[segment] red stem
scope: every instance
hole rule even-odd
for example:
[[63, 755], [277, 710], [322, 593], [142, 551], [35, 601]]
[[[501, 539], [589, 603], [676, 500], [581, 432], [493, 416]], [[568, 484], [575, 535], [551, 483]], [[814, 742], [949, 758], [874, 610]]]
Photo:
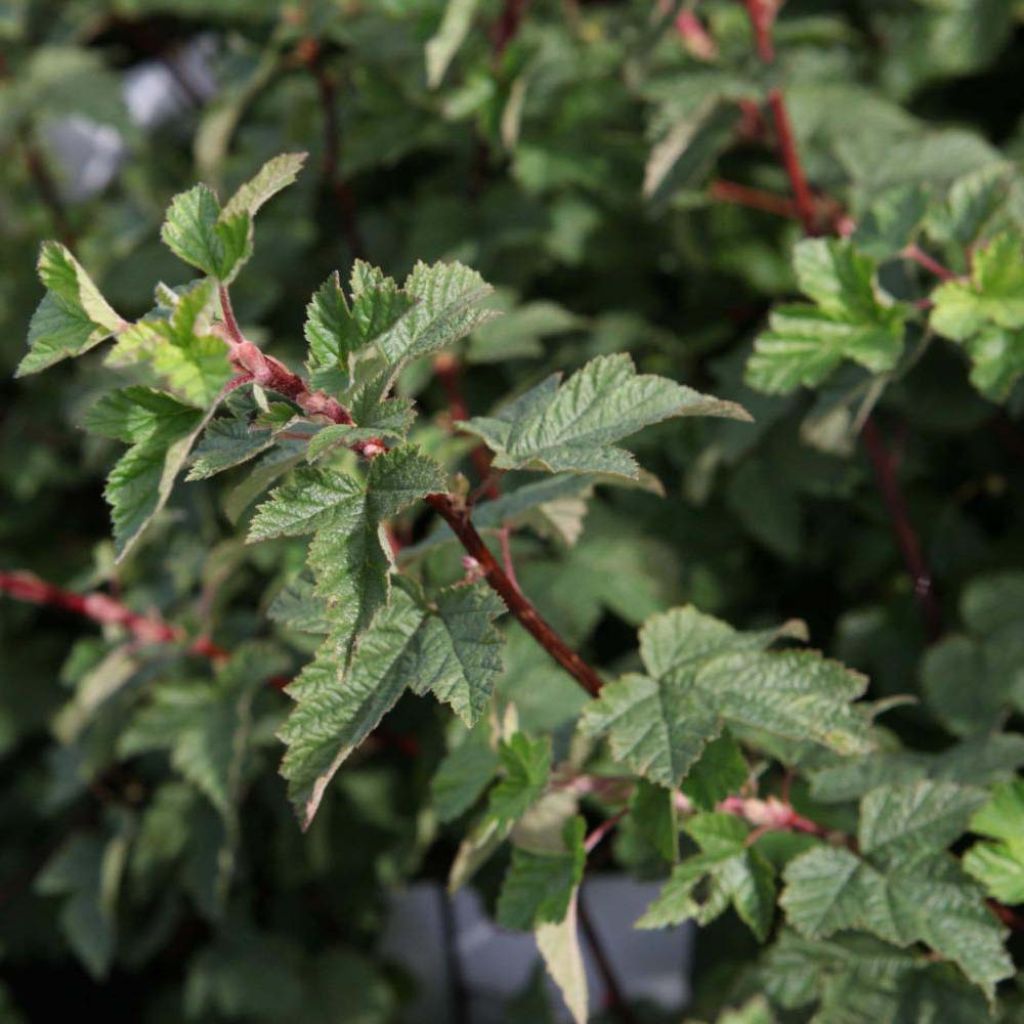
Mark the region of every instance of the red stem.
[[583, 897], [583, 885], [577, 893], [577, 910], [580, 926], [593, 955], [594, 961], [606, 989], [606, 1007], [624, 1024], [636, 1024], [636, 1019], [626, 999], [600, 937], [585, 905]]
[[764, 63], [769, 64], [774, 62], [775, 56], [772, 31], [778, 5], [778, 0], [745, 0], [748, 14], [754, 33], [759, 56]]
[[575, 652], [566, 643], [540, 615], [534, 606], [515, 586], [484, 542], [472, 523], [467, 509], [449, 494], [427, 495], [426, 502], [443, 517], [469, 555], [476, 559], [486, 580], [502, 599], [509, 610], [521, 624], [550, 655], [560, 665], [592, 696], [597, 696], [603, 684], [596, 671]]
[[[453, 422], [466, 420], [470, 418], [469, 410], [463, 394], [461, 382], [461, 364], [458, 358], [450, 353], [442, 353], [434, 358], [433, 367], [434, 373], [445, 393], [448, 403], [450, 416]], [[499, 489], [491, 474], [491, 461], [489, 453], [485, 446], [477, 444], [470, 453], [470, 458], [481, 484], [481, 494], [491, 500], [499, 496]]]
[[[43, 580], [31, 573], [23, 571], [0, 572], [0, 591], [18, 600], [68, 611], [100, 624], [119, 625], [129, 630], [138, 641], [145, 643], [175, 643], [185, 640], [184, 630], [168, 623], [157, 617], [138, 614], [108, 595], [98, 592], [83, 595], [65, 589]], [[213, 660], [222, 660], [228, 656], [228, 652], [214, 644], [205, 636], [195, 641], [190, 650]]]
[[901, 255], [913, 261], [936, 276], [943, 281], [951, 281], [957, 277], [954, 273], [923, 250], [915, 243], [911, 243], [903, 249]]
[[506, 49], [518, 33], [522, 21], [530, 4], [530, 0], [505, 0], [502, 11], [492, 28], [491, 33], [492, 52], [495, 60], [500, 59]]
[[[915, 597], [923, 612], [929, 637], [934, 641], [941, 633], [941, 611], [933, 589], [933, 581], [917, 534], [913, 526], [891, 457], [872, 418], [867, 417], [862, 434], [881, 494], [906, 568], [912, 579]], [[773, 115], [782, 159], [793, 190], [797, 212], [806, 234], [812, 236], [819, 234], [814, 200], [807, 183], [781, 90], [776, 87], [769, 92], [768, 101]], [[766, 64], [774, 60], [771, 30], [778, 4], [773, 0], [746, 0], [747, 11], [757, 39], [759, 54]], [[909, 246], [904, 255], [924, 265], [944, 279], [949, 272], [916, 246]]]
[[808, 186], [799, 155], [788, 114], [781, 91], [774, 87], [768, 94], [768, 102], [772, 112], [782, 159], [793, 190], [798, 215], [806, 234], [812, 237], [818, 233], [814, 198]]
[[935, 641], [942, 633], [941, 610], [934, 591], [932, 577], [923, 553], [920, 541], [911, 521], [907, 504], [899, 483], [893, 459], [873, 418], [869, 417], [864, 424], [862, 435], [881, 496], [906, 567], [912, 579], [915, 598], [922, 610], [930, 640]]
[[796, 220], [801, 218], [794, 200], [765, 190], [719, 179], [712, 182], [710, 188], [711, 197], [717, 200], [758, 210], [786, 218]]

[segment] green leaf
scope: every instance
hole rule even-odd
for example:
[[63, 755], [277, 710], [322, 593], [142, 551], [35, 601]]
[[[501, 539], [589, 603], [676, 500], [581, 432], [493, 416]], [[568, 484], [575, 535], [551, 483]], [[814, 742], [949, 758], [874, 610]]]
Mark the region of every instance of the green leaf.
[[929, 322], [935, 331], [963, 344], [972, 362], [971, 380], [982, 393], [996, 401], [1004, 401], [1024, 372], [1024, 252], [1017, 234], [1005, 232], [974, 253], [970, 281], [947, 281], [933, 292], [934, 305]]
[[130, 387], [103, 397], [90, 411], [86, 421], [87, 429], [129, 442], [131, 446], [112, 469], [104, 493], [112, 511], [114, 539], [119, 558], [125, 558], [150, 520], [162, 509], [170, 495], [175, 478], [187, 459], [192, 446], [204, 422], [203, 414], [165, 394], [143, 387]]
[[496, 919], [501, 927], [522, 930], [529, 930], [546, 923], [555, 924], [564, 921], [567, 916], [574, 891], [581, 881], [586, 857], [584, 846], [585, 823], [583, 817], [575, 816], [566, 823], [559, 842], [553, 843], [547, 848], [530, 848], [514, 845], [511, 862], [498, 899]]
[[435, 90], [440, 84], [450, 63], [469, 33], [479, 0], [447, 0], [441, 21], [436, 32], [426, 43], [425, 50], [428, 86]]
[[507, 406], [494, 417], [478, 417], [460, 425], [462, 430], [480, 437], [495, 454], [493, 465], [502, 469], [534, 469], [552, 472], [599, 473], [638, 479], [639, 469], [632, 455], [612, 444], [656, 422], [676, 416], [707, 415], [749, 420], [748, 414], [738, 405], [706, 396], [665, 378], [649, 375], [637, 375], [631, 358], [625, 354], [598, 357], [587, 364], [559, 388], [559, 375], [553, 375]]
[[972, 831], [999, 841], [977, 843], [964, 855], [963, 864], [965, 871], [984, 885], [992, 896], [1005, 903], [1016, 904], [1024, 902], [1024, 782], [1018, 779], [995, 787], [988, 802], [975, 813], [970, 822]]
[[360, 330], [351, 313], [340, 283], [339, 273], [335, 271], [314, 294], [307, 308], [304, 332], [309, 350], [307, 365], [314, 386], [324, 386], [323, 375], [328, 372], [338, 373], [339, 390], [347, 385], [351, 371], [350, 358], [362, 345], [363, 340]]
[[116, 909], [120, 884], [128, 848], [127, 837], [118, 834], [105, 841], [98, 835], [73, 835], [48, 862], [34, 884], [38, 892], [49, 895], [62, 895], [66, 897], [60, 914], [61, 927], [72, 949], [95, 979], [103, 979], [107, 974], [114, 958], [117, 936]]
[[1012, 166], [1000, 163], [981, 168], [959, 179], [951, 186], [946, 203], [932, 210], [928, 219], [929, 233], [941, 241], [963, 247], [971, 245], [982, 235], [986, 226], [1006, 198], [1013, 174]]
[[859, 220], [851, 241], [858, 250], [873, 260], [881, 261], [894, 257], [913, 241], [926, 214], [928, 203], [928, 193], [917, 183], [897, 187], [888, 191], [875, 201]]
[[483, 718], [445, 756], [431, 781], [432, 802], [442, 823], [453, 821], [469, 810], [489, 785], [499, 765], [499, 756], [491, 746], [490, 723]]
[[133, 324], [123, 330], [106, 361], [116, 367], [139, 365], [154, 373], [161, 386], [185, 403], [205, 408], [213, 402], [231, 376], [226, 342], [209, 332], [210, 320], [215, 294], [214, 281], [207, 279], [196, 282], [175, 297], [175, 303], [166, 319], [148, 318]]
[[[397, 368], [409, 360], [450, 346], [496, 315], [494, 311], [483, 306], [482, 301], [493, 291], [479, 274], [458, 262], [426, 264], [419, 261], [405, 281], [403, 289], [406, 299], [413, 304], [390, 325], [371, 330], [376, 346], [390, 367]], [[363, 271], [364, 278], [376, 288], [382, 288], [385, 279], [370, 267]]]
[[214, 192], [206, 185], [200, 184], [174, 197], [168, 209], [161, 233], [162, 240], [183, 261], [228, 284], [252, 253], [252, 223], [249, 214], [243, 210], [230, 215], [224, 213]]
[[359, 640], [346, 669], [344, 652], [346, 632], [339, 641], [334, 630], [288, 691], [297, 703], [279, 735], [289, 747], [281, 768], [305, 829], [312, 820], [328, 782], [350, 753], [382, 719], [408, 686], [417, 694], [430, 690], [453, 706], [466, 723], [472, 725], [487, 704], [495, 676], [500, 669], [500, 636], [490, 623], [497, 605], [481, 587], [466, 589], [468, 593], [442, 592], [435, 608], [429, 607], [411, 586], [395, 590], [390, 603], [380, 608]]
[[818, 847], [797, 857], [785, 869], [786, 886], [780, 901], [792, 926], [809, 939], [825, 938], [840, 930], [861, 929], [903, 948], [920, 941], [954, 962], [991, 999], [997, 982], [1013, 974], [1013, 964], [1002, 945], [1006, 932], [984, 904], [983, 893], [963, 874], [955, 863], [946, 857], [919, 858], [903, 865], [896, 865], [883, 874], [848, 850]]
[[[775, 906], [775, 881], [771, 865], [759, 852], [748, 845], [749, 827], [739, 819], [725, 814], [700, 814], [691, 819], [685, 826], [702, 851], [677, 865], [658, 897], [637, 922], [637, 928], [656, 928], [678, 924], [691, 917], [702, 925], [715, 919], [731, 904], [758, 939], [764, 941], [770, 928]], [[697, 899], [695, 889], [706, 881], [706, 895], [702, 902]]]
[[882, 786], [868, 793], [862, 800], [858, 837], [861, 852], [877, 863], [891, 863], [908, 859], [923, 852], [934, 853], [945, 848], [964, 832], [972, 813], [980, 806], [984, 799], [983, 791], [946, 782], [922, 781], [908, 786]]
[[227, 664], [220, 668], [214, 681], [168, 683], [153, 690], [150, 702], [138, 712], [119, 740], [119, 753], [127, 757], [152, 750], [168, 750], [175, 769], [206, 796], [226, 821], [232, 821], [240, 799], [243, 767], [251, 724], [251, 705], [254, 693], [271, 676], [287, 668], [287, 661], [273, 649], [264, 644], [252, 644], [238, 649]]
[[309, 550], [309, 562], [317, 581], [316, 594], [325, 600], [333, 623], [331, 638], [331, 658], [344, 657], [356, 634], [366, 627], [375, 611], [387, 601], [391, 554], [380, 534], [381, 524], [425, 494], [446, 490], [445, 475], [439, 466], [412, 446], [403, 446], [373, 459], [364, 484], [349, 476], [325, 470], [303, 468], [294, 473], [292, 482], [274, 490], [257, 511], [250, 526], [250, 542], [277, 536], [315, 535]]
[[848, 704], [863, 692], [865, 679], [811, 651], [764, 652], [778, 636], [794, 635], [794, 627], [745, 634], [712, 617], [686, 606], [650, 619], [641, 630], [641, 655], [648, 675], [628, 675], [604, 688], [599, 698], [585, 707], [580, 726], [591, 737], [608, 732], [613, 755], [634, 771], [663, 786], [678, 786], [725, 724], [738, 724], [795, 740], [812, 741], [846, 754], [870, 749], [867, 724]]
[[667, 862], [674, 863], [678, 860], [679, 848], [679, 827], [677, 822], [674, 793], [640, 778], [637, 783], [630, 801], [629, 811], [637, 830]]
[[488, 707], [496, 678], [502, 670], [503, 637], [493, 624], [494, 618], [505, 611], [504, 604], [485, 583], [472, 586], [454, 586], [441, 591], [434, 598], [432, 612], [424, 620], [419, 640], [420, 647], [415, 677], [411, 685], [414, 692], [421, 694], [431, 691], [437, 699], [449, 704], [466, 725], [472, 727]]
[[964, 341], [987, 325], [1013, 330], [1024, 328], [1024, 250], [1018, 237], [1014, 233], [1004, 232], [974, 252], [970, 281], [951, 281], [943, 284], [933, 292], [934, 307], [931, 316], [931, 325], [938, 332], [956, 341]]
[[244, 212], [252, 219], [262, 206], [272, 197], [295, 181], [308, 156], [305, 152], [281, 154], [267, 161], [250, 180], [241, 185], [224, 207], [223, 216], [228, 219]]
[[38, 372], [66, 358], [81, 355], [124, 327], [125, 323], [104, 299], [89, 276], [66, 247], [56, 242], [43, 242], [37, 264], [38, 274], [47, 292], [30, 321], [28, 341], [29, 350], [15, 371], [18, 377]]
[[1024, 737], [1016, 734], [981, 734], [959, 743], [938, 754], [928, 754], [905, 750], [877, 751], [863, 757], [835, 759], [835, 763], [810, 772], [811, 792], [816, 801], [841, 802], [856, 800], [878, 786], [909, 784], [925, 779], [945, 780], [966, 785], [985, 785], [1014, 773], [1024, 762]]
[[205, 479], [243, 463], [272, 447], [275, 442], [273, 431], [266, 429], [258, 429], [244, 417], [224, 417], [211, 420], [194, 451], [186, 481]]
[[798, 243], [794, 251], [794, 265], [801, 290], [816, 304], [776, 307], [770, 318], [770, 329], [756, 340], [754, 352], [747, 365], [746, 380], [753, 388], [771, 394], [787, 394], [801, 385], [813, 388], [824, 380], [847, 358], [877, 374], [894, 368], [903, 350], [904, 307], [883, 304], [874, 287], [874, 263], [856, 250], [849, 241], [810, 239]]
[[[414, 297], [398, 289], [397, 284], [378, 269], [357, 259], [353, 267], [350, 280], [352, 302], [350, 306], [341, 287], [338, 273], [333, 274], [318, 290], [308, 306], [304, 331], [309, 348], [308, 366], [313, 384], [331, 390], [343, 390], [350, 386], [353, 374], [353, 356], [393, 328], [415, 303]], [[353, 416], [361, 426], [371, 425], [370, 408], [365, 407], [368, 396], [373, 395], [377, 403], [384, 403], [384, 395], [391, 385], [393, 373], [388, 372], [362, 384], [360, 397], [354, 397]]]
[[749, 768], [739, 746], [728, 732], [724, 732], [705, 747], [700, 757], [693, 765], [682, 784], [682, 792], [701, 808], [711, 810], [724, 798], [738, 791], [749, 779]]
[[499, 755], [504, 777], [489, 793], [488, 817], [503, 827], [518, 820], [546, 789], [550, 772], [552, 752], [550, 739], [531, 740], [525, 734], [517, 732], [499, 746]]
[[559, 922], [539, 924], [535, 929], [536, 944], [549, 974], [559, 988], [575, 1024], [586, 1024], [588, 1017], [588, 998], [586, 973], [580, 948], [577, 921], [578, 889], [572, 893], [564, 919]]

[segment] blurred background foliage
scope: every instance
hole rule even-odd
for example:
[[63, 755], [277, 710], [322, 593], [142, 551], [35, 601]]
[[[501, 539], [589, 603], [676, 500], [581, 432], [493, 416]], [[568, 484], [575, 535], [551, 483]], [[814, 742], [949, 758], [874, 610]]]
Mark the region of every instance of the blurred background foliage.
[[[799, 150], [825, 216], [862, 219], [881, 195], [919, 185], [937, 205], [965, 175], [1010, 167], [1002, 216], [1023, 220], [1021, 69], [1024, 65], [1024, 5], [1018, 0], [788, 0], [775, 31], [776, 65], [759, 62], [741, 2], [414, 0], [116, 0], [5, 0], [0, 10], [0, 569], [26, 569], [78, 591], [102, 587], [228, 647], [281, 630], [265, 618], [276, 585], [302, 547], [243, 548], [214, 486], [184, 484], [134, 557], [115, 569], [101, 482], [115, 448], [81, 433], [82, 414], [113, 373], [92, 356], [15, 384], [29, 318], [41, 294], [33, 269], [40, 240], [55, 236], [71, 247], [124, 316], [148, 310], [152, 280], [181, 285], [190, 275], [157, 240], [167, 201], [198, 178], [226, 193], [281, 150], [309, 149], [308, 171], [261, 215], [255, 257], [233, 291], [239, 318], [294, 366], [299, 361], [304, 303], [328, 273], [361, 255], [399, 278], [419, 259], [459, 258], [496, 285], [507, 316], [473, 335], [462, 354], [463, 394], [476, 415], [556, 368], [570, 370], [598, 353], [631, 351], [639, 366], [747, 405], [757, 423], [674, 423], [646, 431], [636, 451], [665, 484], [664, 498], [640, 489], [601, 493], [576, 544], [517, 539], [519, 578], [546, 615], [599, 664], [618, 667], [634, 648], [634, 629], [649, 613], [687, 600], [742, 627], [804, 617], [816, 644], [871, 674], [874, 698], [917, 693], [931, 670], [930, 703], [901, 707], [887, 721], [914, 750], [938, 750], [972, 729], [972, 710], [948, 706], [939, 676], [957, 650], [923, 657], [929, 636], [865, 450], [827, 416], [848, 375], [816, 395], [764, 396], [743, 385], [743, 367], [772, 302], [796, 292], [789, 255], [802, 230], [796, 220], [736, 202], [735, 186], [789, 195], [761, 103], [767, 86], [782, 82]], [[443, 717], [408, 697], [390, 720], [398, 739], [381, 737], [340, 777], [310, 834], [297, 832], [275, 773], [281, 695], [260, 693], [230, 893], [221, 893], [224, 823], [194, 787], [175, 778], [155, 755], [125, 757], [117, 741], [131, 710], [127, 699], [82, 727], [66, 709], [91, 700], [80, 684], [117, 646], [68, 614], [5, 601], [0, 607], [1, 966], [12, 1020], [50, 1020], [82, 1000], [109, 1020], [390, 1021], [409, 983], [374, 955], [385, 883], [444, 875], [455, 845], [430, 814], [430, 781], [444, 748]], [[1024, 564], [1024, 389], [996, 405], [970, 386], [963, 354], [943, 341], [884, 394], [874, 416], [888, 444], [933, 581], [944, 629], [962, 645], [986, 642], [960, 626], [960, 598], [972, 579]], [[572, 686], [515, 634], [505, 683], [533, 728], [555, 728], [579, 708]], [[698, 994], [710, 1014], [754, 955], [723, 923], [703, 933], [695, 964]], [[448, 394], [428, 367], [401, 381], [428, 414], [423, 443], [448, 446]], [[201, 665], [150, 656], [137, 677], [187, 680]], [[910, 269], [893, 263], [882, 270], [895, 293]], [[620, 864], [643, 868], [622, 841]], [[1019, 674], [1024, 652], [1001, 653]]]

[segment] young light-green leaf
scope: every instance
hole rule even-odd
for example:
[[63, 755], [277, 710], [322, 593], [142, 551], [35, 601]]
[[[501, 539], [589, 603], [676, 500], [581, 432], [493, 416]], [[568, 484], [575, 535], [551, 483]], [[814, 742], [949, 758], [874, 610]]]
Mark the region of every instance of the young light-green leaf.
[[124, 322], [105, 300], [89, 276], [66, 247], [56, 242], [43, 242], [37, 264], [38, 275], [48, 291], [30, 320], [28, 342], [29, 350], [17, 368], [16, 377], [38, 372], [66, 358], [83, 354], [125, 326]]
[[746, 379], [753, 388], [771, 394], [786, 394], [801, 386], [814, 387], [826, 379], [846, 358], [877, 374], [894, 368], [903, 350], [903, 327], [907, 312], [903, 307], [884, 303], [875, 291], [873, 262], [856, 250], [850, 241], [810, 239], [799, 242], [794, 251], [794, 265], [801, 290], [816, 304], [780, 306], [770, 316], [770, 329], [756, 340], [754, 352], [747, 365]]

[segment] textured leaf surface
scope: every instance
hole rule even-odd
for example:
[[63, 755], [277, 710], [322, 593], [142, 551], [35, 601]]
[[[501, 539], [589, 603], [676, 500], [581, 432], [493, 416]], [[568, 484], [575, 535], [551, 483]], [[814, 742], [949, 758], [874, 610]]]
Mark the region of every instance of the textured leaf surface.
[[230, 215], [224, 215], [214, 191], [207, 186], [201, 184], [174, 197], [168, 209], [161, 233], [162, 240], [183, 261], [226, 283], [230, 281], [252, 253], [251, 220], [245, 209]]
[[801, 386], [815, 386], [824, 380], [847, 358], [876, 374], [893, 368], [903, 350], [903, 325], [907, 313], [901, 307], [884, 305], [877, 297], [873, 281], [874, 264], [845, 241], [810, 239], [798, 243], [794, 252], [794, 264], [800, 288], [816, 304], [778, 307], [771, 315], [769, 331], [759, 337], [747, 366], [747, 381], [753, 388], [771, 394], [785, 394]]
[[413, 358], [431, 353], [451, 345], [494, 316], [496, 312], [483, 306], [482, 301], [493, 291], [478, 273], [456, 262], [428, 264], [419, 262], [404, 282], [403, 291], [412, 304], [393, 324], [376, 333], [375, 343], [389, 365], [396, 367]]
[[410, 587], [394, 591], [389, 605], [382, 605], [361, 638], [345, 668], [345, 633], [339, 641], [334, 630], [288, 691], [297, 703], [280, 734], [288, 748], [281, 770], [305, 828], [318, 808], [326, 786], [340, 765], [394, 705], [407, 687], [420, 694], [429, 691], [452, 705], [468, 724], [473, 724], [486, 705], [500, 665], [500, 636], [491, 623], [496, 607], [494, 600], [479, 587], [467, 593], [441, 592], [436, 608], [429, 607]]
[[786, 888], [781, 899], [790, 923], [808, 938], [828, 937], [838, 931], [861, 929], [903, 948], [920, 941], [954, 962], [991, 997], [997, 982], [1013, 974], [1013, 965], [1003, 947], [1005, 931], [984, 903], [983, 894], [952, 861], [941, 857], [919, 859], [904, 868], [896, 867], [884, 874], [846, 849], [818, 847], [798, 857], [785, 869]]
[[326, 603], [333, 625], [331, 639], [336, 655], [342, 657], [357, 632], [366, 627], [375, 610], [387, 601], [390, 552], [379, 534], [382, 523], [425, 494], [444, 490], [447, 482], [438, 464], [410, 446], [392, 450], [372, 461], [364, 484], [352, 477], [326, 470], [304, 468], [295, 472], [292, 482], [276, 489], [258, 509], [250, 527], [249, 540], [314, 533], [308, 559], [317, 581], [317, 593]]
[[562, 832], [561, 849], [531, 849], [514, 845], [511, 861], [498, 901], [496, 918], [501, 927], [523, 930], [529, 930], [545, 923], [556, 924], [566, 919], [574, 891], [581, 881], [585, 862], [584, 839], [585, 821], [577, 815], [567, 822]]
[[245, 462], [273, 446], [275, 440], [271, 430], [255, 428], [247, 419], [226, 417], [211, 420], [195, 449], [186, 479], [190, 481], [205, 479]]
[[848, 704], [863, 692], [866, 680], [813, 652], [789, 650], [771, 654], [763, 650], [780, 635], [780, 631], [740, 633], [721, 621], [687, 606], [652, 618], [641, 631], [641, 655], [648, 675], [628, 675], [604, 688], [598, 700], [585, 707], [581, 727], [590, 735], [608, 734], [614, 756], [648, 779], [666, 786], [678, 786], [724, 724], [733, 723], [797, 740], [811, 740], [846, 754], [871, 748], [865, 722]]
[[551, 744], [549, 739], [532, 740], [523, 733], [516, 733], [499, 746], [499, 755], [504, 777], [492, 790], [489, 796], [488, 815], [501, 826], [517, 821], [544, 791], [547, 785], [551, 766]]
[[30, 322], [28, 340], [29, 350], [17, 368], [16, 376], [23, 376], [40, 371], [66, 358], [82, 354], [119, 330], [124, 323], [102, 296], [89, 276], [66, 247], [56, 242], [43, 242], [37, 265], [38, 274], [47, 291]]
[[600, 473], [637, 479], [640, 472], [633, 456], [613, 444], [651, 424], [676, 416], [703, 415], [750, 419], [740, 406], [704, 395], [673, 381], [653, 375], [637, 375], [631, 357], [621, 354], [597, 357], [559, 386], [559, 375], [553, 375], [491, 417], [478, 417], [460, 425], [462, 429], [480, 437], [495, 453], [494, 466], [505, 469], [537, 469], [553, 472]]
[[1005, 903], [1016, 904], [1024, 902], [1024, 782], [1017, 780], [996, 786], [988, 802], [977, 811], [970, 822], [971, 830], [995, 841], [976, 843], [964, 856], [963, 865], [966, 871], [981, 883], [992, 896]]
[[[654, 928], [677, 924], [691, 917], [703, 925], [712, 921], [731, 904], [741, 918], [759, 939], [764, 940], [770, 927], [775, 908], [775, 882], [771, 865], [759, 852], [748, 845], [749, 827], [739, 819], [723, 814], [700, 814], [687, 823], [686, 830], [698, 843], [702, 851], [677, 865], [658, 897], [636, 924], [640, 928]], [[699, 900], [695, 889], [705, 882], [705, 897]]]
[[126, 555], [150, 520], [164, 505], [170, 495], [175, 478], [185, 463], [203, 421], [201, 412], [157, 391], [134, 386], [105, 396], [90, 411], [85, 425], [92, 430], [129, 442], [130, 446], [111, 471], [104, 494], [111, 507], [115, 545], [120, 558]]
[[885, 863], [908, 859], [920, 852], [945, 848], [964, 832], [972, 814], [984, 801], [983, 791], [951, 783], [923, 781], [909, 786], [882, 786], [867, 794], [862, 801], [858, 835], [861, 852], [875, 861]]
[[134, 323], [122, 332], [108, 359], [109, 364], [115, 366], [141, 366], [155, 375], [162, 387], [184, 402], [204, 408], [214, 401], [231, 374], [225, 341], [208, 332], [215, 293], [214, 281], [207, 279], [196, 283], [178, 295], [167, 319], [152, 317]]

